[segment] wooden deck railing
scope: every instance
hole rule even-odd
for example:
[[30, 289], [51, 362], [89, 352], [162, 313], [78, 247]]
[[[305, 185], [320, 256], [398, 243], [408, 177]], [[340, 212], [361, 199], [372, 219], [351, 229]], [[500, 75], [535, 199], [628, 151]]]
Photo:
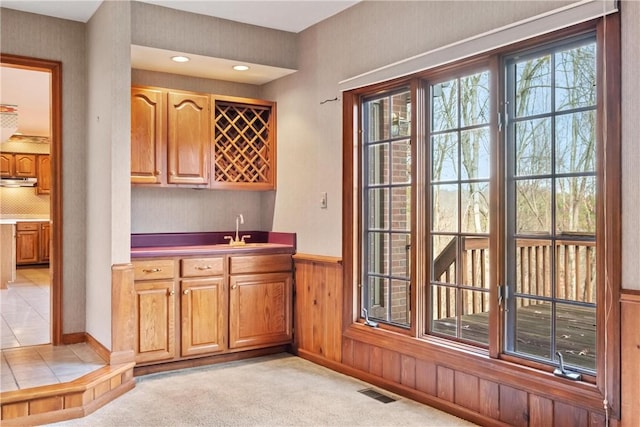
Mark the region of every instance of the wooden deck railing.
[[[459, 240], [463, 246], [459, 267], [457, 261], [455, 238], [449, 243], [434, 262], [434, 277], [437, 282], [456, 284], [456, 269], [461, 268], [461, 284], [473, 287], [473, 291], [463, 290], [461, 294], [461, 311], [465, 315], [489, 311], [489, 277], [488, 238], [474, 237], [463, 237]], [[591, 303], [595, 303], [595, 242], [589, 242], [570, 240], [555, 240], [555, 298]], [[552, 283], [551, 241], [546, 240], [518, 239], [515, 253], [516, 287], [518, 293], [534, 297], [552, 297]], [[456, 316], [456, 288], [440, 286], [435, 288], [432, 318], [436, 320]], [[521, 307], [537, 303], [535, 299], [518, 298], [517, 305]]]

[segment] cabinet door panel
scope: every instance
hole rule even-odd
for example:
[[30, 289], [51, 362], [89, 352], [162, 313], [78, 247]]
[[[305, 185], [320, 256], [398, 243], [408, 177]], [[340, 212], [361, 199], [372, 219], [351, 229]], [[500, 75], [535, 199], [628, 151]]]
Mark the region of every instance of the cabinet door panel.
[[189, 356], [216, 352], [224, 350], [224, 331], [226, 326], [224, 281], [222, 277], [215, 278], [183, 280], [181, 290], [182, 341], [181, 356]]
[[36, 177], [36, 155], [32, 154], [15, 154], [15, 175], [18, 177]]
[[136, 302], [135, 306], [137, 323], [136, 332], [135, 350], [136, 354], [135, 359], [137, 363], [169, 359], [175, 357], [175, 302], [174, 298], [175, 290], [173, 281], [162, 281], [160, 282], [143, 282], [135, 283]]
[[164, 103], [165, 94], [160, 90], [137, 88], [132, 88], [131, 101], [131, 183], [156, 184], [162, 183], [162, 165], [164, 145]]
[[38, 155], [37, 164], [38, 169], [37, 172], [38, 183], [37, 184], [37, 194], [43, 195], [44, 194], [50, 194], [51, 190], [51, 170], [50, 155]]
[[291, 330], [291, 306], [292, 282], [291, 273], [270, 273], [236, 276], [230, 276], [230, 335], [229, 344], [230, 348], [240, 348], [256, 346], [273, 345], [290, 342], [292, 337]]
[[50, 224], [44, 222], [40, 224], [40, 261], [45, 263], [50, 261]]
[[208, 112], [208, 96], [190, 93], [168, 92], [168, 99], [168, 182], [172, 184], [208, 184], [208, 170], [210, 146], [210, 136]]
[[4, 177], [4, 176], [9, 177], [13, 175], [14, 167], [14, 161], [15, 159], [13, 154], [9, 153], [0, 153], [0, 175]]
[[37, 228], [34, 230], [17, 231], [16, 236], [16, 264], [31, 264], [39, 262], [39, 236], [38, 223], [33, 224]]

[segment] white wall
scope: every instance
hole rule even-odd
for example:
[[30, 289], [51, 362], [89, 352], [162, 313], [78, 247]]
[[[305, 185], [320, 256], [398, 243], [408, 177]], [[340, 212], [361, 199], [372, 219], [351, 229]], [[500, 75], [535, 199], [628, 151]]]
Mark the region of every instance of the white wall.
[[129, 262], [130, 256], [130, 66], [130, 4], [126, 2], [103, 2], [87, 25], [88, 77], [88, 105], [86, 116], [88, 133], [87, 166], [87, 186], [86, 331], [107, 348], [111, 348], [111, 265]]
[[622, 192], [622, 225], [623, 229], [622, 238], [622, 282], [623, 288], [640, 290], [640, 228], [637, 223], [640, 216], [640, 152], [640, 79], [637, 74], [640, 69], [640, 2], [636, 1], [623, 1], [621, 5], [622, 13], [622, 129], [622, 175], [623, 179]]
[[[263, 96], [278, 101], [278, 190], [273, 203], [265, 196], [264, 204], [276, 203], [272, 229], [280, 231], [293, 231], [298, 233], [298, 252], [341, 256], [342, 122], [342, 102], [319, 103], [340, 95], [337, 82], [400, 60], [558, 7], [568, 2], [519, 1], [515, 2], [493, 1], [470, 2], [430, 1], [365, 1], [300, 33], [298, 72], [264, 86]], [[320, 192], [328, 192], [328, 209], [319, 208]]]

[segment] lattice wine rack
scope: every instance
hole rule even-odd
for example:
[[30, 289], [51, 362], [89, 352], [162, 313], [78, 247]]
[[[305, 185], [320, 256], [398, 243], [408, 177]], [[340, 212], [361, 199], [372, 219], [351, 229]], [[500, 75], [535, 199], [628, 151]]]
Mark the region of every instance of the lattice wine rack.
[[258, 100], [247, 100], [247, 103], [226, 99], [214, 99], [214, 181], [213, 186], [220, 187], [253, 187], [257, 189], [275, 188], [275, 104], [271, 102]]

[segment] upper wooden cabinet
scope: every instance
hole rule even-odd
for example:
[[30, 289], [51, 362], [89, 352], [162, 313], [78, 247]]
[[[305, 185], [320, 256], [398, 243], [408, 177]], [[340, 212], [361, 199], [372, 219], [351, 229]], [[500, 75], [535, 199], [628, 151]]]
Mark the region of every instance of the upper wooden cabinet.
[[260, 190], [271, 190], [276, 188], [276, 104], [270, 101], [233, 97], [213, 96], [212, 101], [212, 107], [214, 124], [214, 152], [212, 188]]
[[36, 154], [12, 153], [0, 153], [0, 169], [2, 176], [13, 177], [36, 177], [37, 173]]
[[161, 184], [165, 181], [163, 172], [163, 166], [165, 147], [165, 102], [166, 94], [160, 89], [139, 88], [133, 87], [131, 91], [131, 182], [143, 184]]
[[51, 168], [50, 155], [37, 155], [37, 175], [38, 179], [37, 188], [37, 194], [42, 195], [46, 194], [50, 194], [51, 190]]
[[210, 136], [209, 125], [209, 95], [172, 91], [168, 92], [168, 118], [167, 122], [168, 142], [168, 184], [208, 184], [209, 175], [208, 171], [209, 167]]
[[8, 177], [12, 176], [14, 168], [14, 163], [15, 159], [13, 153], [0, 153], [0, 175], [3, 177]]
[[151, 87], [131, 87], [131, 182], [135, 185], [151, 185], [222, 189], [271, 190], [276, 188], [276, 106], [274, 102], [255, 99], [213, 95]]

